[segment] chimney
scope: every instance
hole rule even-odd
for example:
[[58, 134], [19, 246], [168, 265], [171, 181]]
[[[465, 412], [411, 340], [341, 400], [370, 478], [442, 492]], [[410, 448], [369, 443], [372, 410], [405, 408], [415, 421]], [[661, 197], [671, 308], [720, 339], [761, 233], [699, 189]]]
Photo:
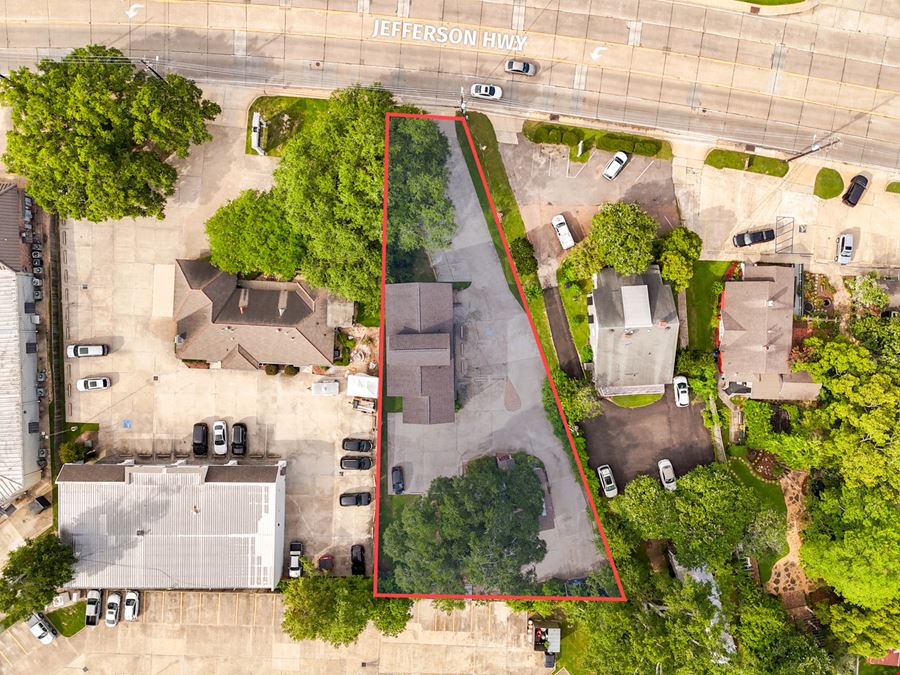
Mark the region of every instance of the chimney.
[[279, 294], [278, 303], [278, 311], [280, 318], [286, 310], [288, 301], [288, 291], [282, 289]]
[[249, 303], [249, 289], [245, 288], [242, 288], [240, 293], [239, 304], [239, 310], [242, 315], [245, 309]]

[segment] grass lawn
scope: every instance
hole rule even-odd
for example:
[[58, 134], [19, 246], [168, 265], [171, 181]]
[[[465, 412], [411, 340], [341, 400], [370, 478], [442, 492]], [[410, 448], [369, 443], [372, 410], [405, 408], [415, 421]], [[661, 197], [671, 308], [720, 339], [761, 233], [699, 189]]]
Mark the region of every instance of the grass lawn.
[[825, 199], [831, 199], [840, 195], [844, 188], [843, 180], [840, 174], [836, 170], [829, 168], [822, 168], [817, 174], [814, 187], [814, 192], [815, 196]]
[[860, 657], [858, 671], [858, 675], [895, 675], [899, 671], [896, 667], [876, 665], [872, 665], [867, 663], [864, 658]]
[[376, 327], [380, 326], [380, 306], [378, 302], [370, 303], [356, 302], [357, 311], [356, 322], [362, 326], [371, 327]]
[[704, 163], [718, 169], [726, 168], [736, 170], [744, 170], [771, 176], [782, 177], [788, 172], [789, 166], [787, 162], [776, 158], [762, 156], [724, 149], [713, 149], [708, 154]]
[[704, 163], [718, 169], [727, 168], [737, 170], [744, 170], [746, 165], [747, 158], [747, 154], [723, 149], [714, 149], [709, 152]]
[[66, 637], [71, 637], [85, 627], [85, 613], [86, 601], [80, 601], [74, 604], [54, 611], [47, 614], [48, 618], [62, 635]]
[[585, 662], [586, 653], [588, 648], [588, 632], [572, 624], [563, 624], [561, 634], [560, 654], [557, 664], [557, 669], [565, 668], [572, 675], [590, 675], [591, 672]]
[[399, 396], [385, 396], [382, 400], [382, 411], [386, 413], [395, 413], [402, 412], [403, 408], [403, 399]]
[[689, 336], [689, 342], [692, 349], [706, 352], [712, 350], [714, 346], [713, 333], [711, 324], [717, 300], [713, 295], [712, 288], [713, 283], [721, 280], [731, 263], [727, 261], [697, 261], [694, 265], [694, 275], [686, 292]]
[[646, 406], [656, 402], [662, 398], [663, 394], [636, 394], [634, 395], [626, 395], [610, 397], [607, 400], [619, 407], [626, 408], [637, 408]]
[[900, 194], [900, 181], [890, 182], [886, 187], [886, 191], [892, 193], [896, 193]]
[[283, 96], [266, 96], [257, 98], [251, 105], [248, 114], [246, 148], [246, 154], [255, 154], [250, 145], [252, 116], [254, 112], [259, 112], [267, 124], [263, 134], [261, 145], [269, 156], [280, 156], [288, 139], [328, 106], [328, 99], [318, 99]]
[[[779, 484], [775, 483], [768, 483], [757, 478], [745, 464], [738, 460], [730, 460], [729, 465], [741, 483], [752, 490], [760, 500], [764, 508], [771, 509], [780, 514], [785, 520], [785, 529], [787, 510], [783, 493]], [[788, 552], [788, 544], [784, 532], [782, 532], [782, 544], [779, 552], [761, 557], [758, 561], [761, 582], [765, 584], [770, 578], [774, 563]]]
[[788, 173], [789, 165], [786, 161], [775, 158], [757, 155], [750, 155], [747, 171], [777, 177], [783, 177]]
[[[590, 158], [590, 148], [601, 148], [609, 151], [620, 150], [664, 160], [673, 160], [671, 144], [667, 141], [646, 136], [567, 125], [551, 122], [526, 121], [523, 126], [523, 134], [532, 142], [570, 145], [570, 160], [578, 162], [585, 162]], [[583, 140], [582, 155], [577, 155], [579, 140]]]
[[593, 360], [592, 348], [590, 346], [586, 296], [590, 293], [592, 285], [591, 279], [569, 283], [566, 289], [566, 283], [559, 282], [559, 290], [574, 342], [582, 362], [589, 362]]

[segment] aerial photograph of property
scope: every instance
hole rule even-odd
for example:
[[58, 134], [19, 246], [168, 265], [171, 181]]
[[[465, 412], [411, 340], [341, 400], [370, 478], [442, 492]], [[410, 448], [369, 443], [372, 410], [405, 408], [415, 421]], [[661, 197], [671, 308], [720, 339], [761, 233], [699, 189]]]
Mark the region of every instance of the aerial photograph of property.
[[899, 0], [5, 0], [0, 28], [0, 674], [155, 674], [896, 675], [900, 672], [900, 31]]

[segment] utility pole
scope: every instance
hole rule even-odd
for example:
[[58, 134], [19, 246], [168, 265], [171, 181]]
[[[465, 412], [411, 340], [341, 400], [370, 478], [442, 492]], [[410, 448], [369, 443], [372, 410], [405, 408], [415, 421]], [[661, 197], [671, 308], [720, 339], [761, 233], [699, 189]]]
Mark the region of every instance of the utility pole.
[[155, 77], [161, 81], [165, 81], [163, 77], [149, 64], [147, 60], [141, 58], [140, 61]]
[[803, 157], [838, 144], [840, 141], [839, 137], [834, 137], [822, 143], [815, 142], [806, 150], [790, 157], [785, 161], [789, 162]]
[[467, 117], [466, 100], [465, 101], [464, 87], [460, 85], [460, 109], [464, 117]]

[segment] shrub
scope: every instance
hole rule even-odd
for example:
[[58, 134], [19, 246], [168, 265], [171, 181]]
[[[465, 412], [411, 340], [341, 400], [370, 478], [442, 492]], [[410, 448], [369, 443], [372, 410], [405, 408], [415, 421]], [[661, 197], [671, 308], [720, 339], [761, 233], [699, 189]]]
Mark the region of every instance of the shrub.
[[748, 159], [748, 155], [744, 153], [721, 149], [713, 149], [708, 154], [704, 163], [718, 169], [727, 168], [737, 170], [744, 170]]
[[540, 284], [532, 280], [525, 283], [523, 290], [527, 299], [531, 300], [535, 300], [542, 296], [542, 290]]
[[88, 449], [84, 444], [67, 441], [59, 445], [59, 457], [61, 463], [71, 463], [83, 461], [87, 455]]
[[599, 146], [603, 149], [612, 152], [620, 151], [629, 152], [634, 152], [635, 142], [634, 137], [628, 135], [611, 133], [603, 136], [599, 141]]
[[640, 140], [634, 144], [634, 153], [637, 154], [647, 156], [653, 156], [657, 154], [661, 148], [661, 144], [659, 142], [652, 140]]
[[577, 145], [580, 139], [580, 135], [573, 130], [566, 130], [563, 135], [562, 138], [563, 143], [571, 147]]
[[280, 367], [275, 364], [266, 364], [264, 369], [266, 374], [271, 376], [279, 374]]
[[561, 133], [560, 129], [554, 127], [549, 130], [547, 136], [547, 142], [553, 144], [559, 144], [561, 140]]
[[900, 193], [900, 181], [894, 181], [896, 182], [891, 182], [885, 187], [886, 191], [892, 193]]
[[530, 140], [536, 143], [546, 143], [547, 141], [548, 130], [546, 126], [540, 125], [533, 130], [530, 135]]
[[297, 375], [299, 372], [299, 368], [293, 365], [286, 365], [282, 371], [282, 375], [291, 377]]
[[515, 264], [516, 269], [520, 275], [525, 275], [537, 273], [538, 264], [534, 254], [534, 249], [530, 241], [525, 237], [519, 237], [510, 242], [509, 246], [511, 255]]

